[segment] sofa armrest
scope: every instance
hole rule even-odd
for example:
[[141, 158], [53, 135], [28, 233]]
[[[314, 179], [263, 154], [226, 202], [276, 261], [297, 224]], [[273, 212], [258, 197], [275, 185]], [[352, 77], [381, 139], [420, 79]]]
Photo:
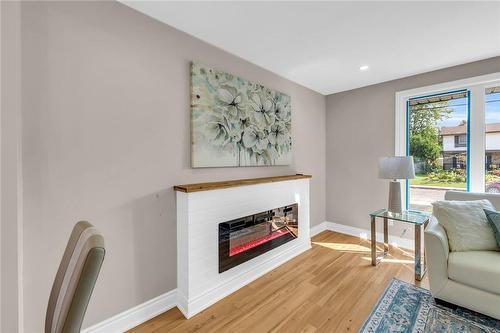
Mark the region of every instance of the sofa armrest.
[[432, 217], [425, 231], [425, 237], [424, 237], [426, 257], [428, 267], [429, 281], [431, 292], [434, 297], [439, 297], [440, 292], [446, 284], [448, 279], [448, 273], [447, 264], [449, 252], [449, 247], [446, 233], [442, 226], [438, 224], [437, 219]]

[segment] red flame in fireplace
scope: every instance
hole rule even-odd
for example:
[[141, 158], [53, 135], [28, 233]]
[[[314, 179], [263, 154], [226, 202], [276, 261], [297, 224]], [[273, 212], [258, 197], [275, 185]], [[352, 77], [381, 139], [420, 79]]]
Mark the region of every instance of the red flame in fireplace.
[[260, 238], [258, 238], [247, 243], [237, 246], [230, 248], [229, 255], [230, 257], [250, 249], [258, 246], [265, 243], [282, 236], [288, 234], [289, 232], [286, 228], [282, 228], [270, 234]]

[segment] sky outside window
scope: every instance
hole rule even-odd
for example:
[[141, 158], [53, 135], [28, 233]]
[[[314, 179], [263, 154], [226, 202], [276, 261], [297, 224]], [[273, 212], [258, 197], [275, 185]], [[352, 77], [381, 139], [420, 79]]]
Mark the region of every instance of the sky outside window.
[[486, 106], [485, 111], [485, 116], [486, 124], [496, 123], [500, 123], [500, 91], [495, 93], [486, 94], [485, 99]]
[[[449, 118], [443, 119], [437, 123], [439, 128], [444, 127], [451, 127], [460, 125], [464, 120], [467, 120], [467, 98], [461, 98], [457, 99], [454, 99], [447, 102], [448, 108], [453, 110]], [[499, 123], [500, 121], [500, 113], [499, 115]]]

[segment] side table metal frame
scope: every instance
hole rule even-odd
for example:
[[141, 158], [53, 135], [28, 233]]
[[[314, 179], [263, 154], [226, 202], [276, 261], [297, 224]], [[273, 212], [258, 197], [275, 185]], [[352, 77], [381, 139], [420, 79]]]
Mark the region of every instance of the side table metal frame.
[[[427, 270], [424, 246], [423, 245], [423, 233], [429, 222], [429, 218], [422, 224], [414, 224], [415, 238], [415, 280], [421, 281]], [[384, 223], [383, 228], [384, 240], [383, 247], [384, 247], [382, 256], [377, 256], [376, 227], [376, 216], [371, 216], [371, 262], [374, 267], [389, 253], [388, 230], [388, 222], [389, 218], [383, 216]], [[403, 222], [404, 221], [394, 220], [396, 221]]]

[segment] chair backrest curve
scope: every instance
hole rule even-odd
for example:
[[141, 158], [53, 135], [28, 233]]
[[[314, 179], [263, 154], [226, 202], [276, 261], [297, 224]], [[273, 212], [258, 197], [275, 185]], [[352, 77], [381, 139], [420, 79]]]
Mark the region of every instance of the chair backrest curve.
[[46, 316], [45, 325], [45, 333], [68, 333], [79, 332], [81, 327], [86, 310], [88, 304], [104, 258], [105, 252], [104, 239], [98, 230], [88, 222], [84, 221], [80, 221], [74, 227], [69, 239], [53, 284], [49, 299]]

